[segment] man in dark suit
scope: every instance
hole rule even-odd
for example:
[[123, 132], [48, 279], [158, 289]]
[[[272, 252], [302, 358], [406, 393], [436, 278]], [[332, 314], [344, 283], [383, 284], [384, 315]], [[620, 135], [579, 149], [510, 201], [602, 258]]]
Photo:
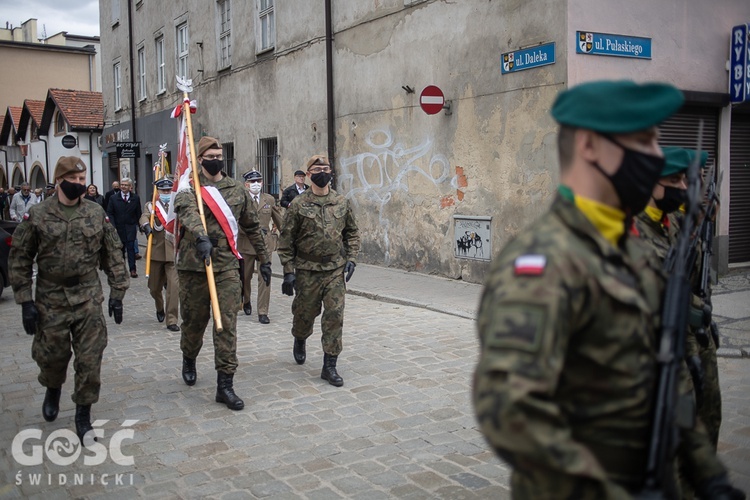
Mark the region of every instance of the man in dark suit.
[[296, 196], [307, 190], [309, 186], [305, 183], [306, 175], [305, 171], [297, 170], [294, 175], [295, 183], [286, 188], [283, 192], [280, 201], [280, 205], [285, 208], [288, 208], [290, 204]]
[[120, 181], [120, 193], [111, 196], [107, 207], [107, 213], [112, 224], [114, 225], [123, 244], [123, 254], [127, 253], [128, 264], [132, 278], [137, 278], [135, 248], [137, 241], [137, 233], [139, 220], [142, 214], [142, 210], [140, 200], [137, 194], [131, 191], [132, 187], [132, 180], [125, 178]]
[[119, 183], [118, 181], [114, 181], [113, 183], [112, 181], [112, 189], [104, 194], [104, 201], [103, 208], [104, 208], [106, 212], [108, 209], [108, 205], [109, 201], [112, 196], [120, 193], [120, 188]]

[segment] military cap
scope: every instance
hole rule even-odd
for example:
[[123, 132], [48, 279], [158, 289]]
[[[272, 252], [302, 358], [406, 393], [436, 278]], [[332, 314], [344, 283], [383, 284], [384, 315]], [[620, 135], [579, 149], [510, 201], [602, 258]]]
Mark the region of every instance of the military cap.
[[71, 173], [78, 173], [86, 171], [86, 165], [80, 158], [73, 156], [64, 156], [59, 158], [56, 164], [54, 172], [54, 179], [57, 179]]
[[[665, 159], [665, 164], [660, 177], [667, 177], [674, 174], [686, 171], [697, 155], [695, 150], [678, 147], [662, 147]], [[701, 151], [700, 167], [705, 166], [709, 154], [705, 151]]]
[[54, 183], [47, 183], [45, 187], [45, 191], [46, 190], [56, 189], [54, 188], [56, 187]]
[[584, 83], [573, 87], [560, 93], [557, 97], [550, 113], [558, 123], [575, 128], [581, 128], [603, 133], [620, 134], [637, 132], [658, 125], [677, 111], [682, 106], [684, 99], [682, 92], [670, 84], [653, 82], [640, 84], [628, 80], [616, 81], [601, 80]]
[[294, 174], [295, 178], [297, 176], [306, 176], [306, 174], [305, 172], [301, 170], [296, 170]]
[[247, 181], [256, 180], [262, 180], [263, 177], [262, 177], [261, 173], [256, 170], [252, 170], [243, 174], [243, 178]]
[[174, 184], [172, 180], [169, 176], [165, 176], [161, 178], [154, 182], [155, 187], [160, 190], [168, 189], [172, 188]]
[[204, 136], [200, 138], [197, 148], [197, 156], [202, 156], [204, 152], [210, 149], [222, 149], [222, 148], [218, 140], [212, 137]]
[[329, 161], [327, 157], [323, 155], [314, 155], [307, 161], [306, 166], [307, 171], [314, 165], [330, 165]]

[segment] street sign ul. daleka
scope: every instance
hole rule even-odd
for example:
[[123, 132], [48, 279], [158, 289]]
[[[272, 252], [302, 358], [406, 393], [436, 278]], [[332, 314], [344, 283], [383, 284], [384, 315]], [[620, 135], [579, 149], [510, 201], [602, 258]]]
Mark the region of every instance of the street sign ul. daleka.
[[651, 39], [647, 38], [591, 32], [576, 31], [576, 52], [580, 54], [612, 56], [620, 57], [646, 59], [651, 59]]
[[502, 54], [502, 63], [501, 74], [505, 74], [538, 67], [555, 63], [555, 43], [551, 42], [533, 47]]

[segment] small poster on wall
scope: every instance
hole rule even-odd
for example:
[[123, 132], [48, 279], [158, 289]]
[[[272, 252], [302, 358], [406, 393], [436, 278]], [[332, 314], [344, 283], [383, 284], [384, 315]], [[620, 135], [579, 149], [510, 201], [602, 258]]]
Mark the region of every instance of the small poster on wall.
[[454, 257], [459, 258], [477, 260], [490, 261], [492, 256], [491, 245], [492, 240], [491, 235], [491, 223], [492, 217], [486, 216], [472, 216], [454, 215]]

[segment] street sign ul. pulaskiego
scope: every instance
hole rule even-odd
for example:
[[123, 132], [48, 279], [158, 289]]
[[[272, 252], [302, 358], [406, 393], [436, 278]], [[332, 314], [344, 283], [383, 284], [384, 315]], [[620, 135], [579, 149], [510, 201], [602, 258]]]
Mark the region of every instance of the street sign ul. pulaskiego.
[[643, 59], [651, 59], [651, 39], [642, 37], [581, 31], [576, 31], [576, 53], [581, 54], [623, 57]]
[[732, 27], [730, 45], [730, 68], [729, 84], [730, 102], [735, 103], [740, 103], [750, 99], [750, 27], [747, 23]]

